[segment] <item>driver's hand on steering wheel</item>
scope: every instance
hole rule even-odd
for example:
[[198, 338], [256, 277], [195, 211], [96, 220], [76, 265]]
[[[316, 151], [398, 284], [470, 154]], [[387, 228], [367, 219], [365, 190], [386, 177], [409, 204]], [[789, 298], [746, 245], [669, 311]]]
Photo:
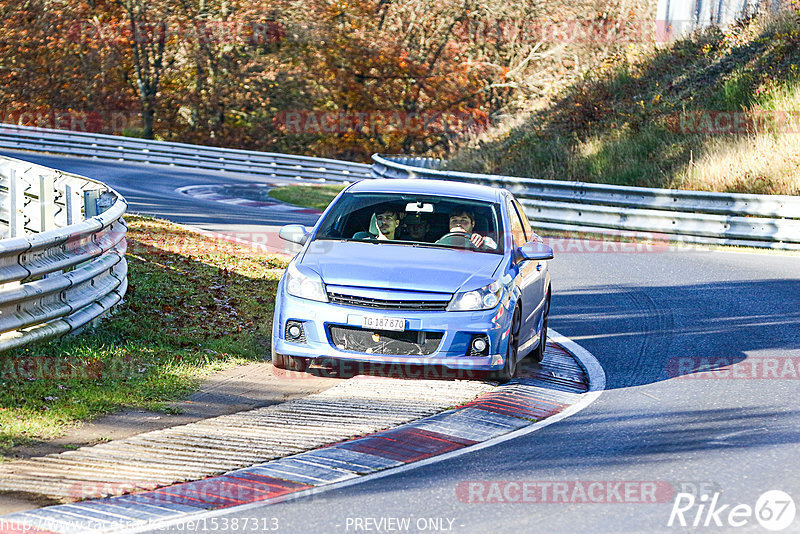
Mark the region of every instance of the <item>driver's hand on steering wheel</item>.
[[490, 237], [485, 237], [477, 233], [473, 233], [470, 237], [470, 242], [477, 248], [481, 248], [496, 249], [497, 245], [495, 241]]

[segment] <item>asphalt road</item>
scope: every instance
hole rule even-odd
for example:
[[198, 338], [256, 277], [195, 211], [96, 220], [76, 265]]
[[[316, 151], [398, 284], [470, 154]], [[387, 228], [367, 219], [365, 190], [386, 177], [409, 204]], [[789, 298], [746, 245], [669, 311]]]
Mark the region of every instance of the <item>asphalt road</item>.
[[[760, 495], [769, 490], [784, 490], [800, 505], [800, 414], [797, 401], [800, 387], [800, 257], [775, 254], [648, 249], [604, 253], [558, 252], [551, 265], [553, 280], [552, 326], [593, 353], [605, 368], [608, 387], [599, 400], [575, 416], [534, 433], [477, 452], [361, 484], [279, 504], [241, 511], [235, 509], [195, 527], [212, 531], [249, 531], [258, 517], [260, 531], [305, 532], [449, 531], [454, 532], [769, 532], [743, 507], [732, 519], [729, 514], [735, 505], [748, 505], [751, 512], [789, 514], [775, 499], [753, 511]], [[278, 224], [278, 219], [236, 208], [174, 200], [173, 188], [209, 179], [232, 180], [215, 174], [170, 170], [153, 172], [151, 167], [90, 162], [33, 156], [34, 161], [104, 179], [132, 201], [132, 209], [194, 224], [223, 225]], [[472, 500], [519, 501], [525, 498], [510, 482], [528, 482], [532, 499], [541, 500], [541, 488], [548, 488], [546, 502], [469, 502], [469, 495], [456, 490], [480, 481]], [[690, 366], [718, 360], [736, 365], [727, 375], [687, 374]], [[694, 493], [697, 503], [690, 507], [688, 497], [682, 498], [684, 528], [677, 518], [668, 526], [677, 492]], [[593, 496], [613, 502], [587, 503], [578, 489], [587, 489], [595, 483]], [[728, 505], [715, 517], [706, 516], [716, 493], [715, 509]], [[800, 517], [782, 531], [800, 533]], [[639, 490], [656, 487], [659, 491], [642, 494]], [[745, 523], [736, 528], [729, 521]]]
[[[784, 368], [786, 360], [764, 378], [672, 378], [676, 357], [722, 357], [738, 363], [738, 374], [751, 375], [741, 366], [758, 358], [800, 358], [800, 258], [762, 254], [674, 251], [653, 253], [560, 253], [552, 263], [554, 291], [552, 326], [592, 352], [605, 368], [609, 388], [597, 401], [581, 413], [532, 434], [478, 452], [381, 479], [303, 499], [217, 517], [217, 527], [234, 518], [275, 518], [282, 532], [367, 532], [381, 524], [403, 530], [407, 518], [411, 531], [431, 530], [430, 518], [454, 532], [649, 532], [722, 531], [767, 532], [753, 516], [739, 529], [727, 523], [733, 505], [744, 504], [754, 507], [759, 496], [767, 490], [784, 490], [800, 504], [798, 469], [800, 450], [799, 380], [797, 367]], [[549, 502], [470, 502], [456, 489], [471, 481], [495, 481], [503, 493], [509, 481], [570, 483], [566, 497], [549, 494]], [[706, 494], [705, 513], [715, 492], [719, 492], [717, 508], [728, 505], [719, 516], [721, 528], [701, 513], [699, 528], [691, 528], [699, 509], [697, 505], [683, 513], [688, 528], [681, 528], [677, 516], [668, 528], [676, 492], [694, 493], [699, 501]], [[591, 482], [603, 482], [610, 503], [586, 503], [574, 489], [577, 481], [586, 490]], [[634, 490], [651, 481], [658, 490], [643, 501], [638, 491], [627, 496], [618, 484], [621, 500], [608, 486], [625, 481]], [[785, 532], [800, 532], [799, 518]], [[520, 498], [519, 492], [509, 491], [510, 499]], [[484, 484], [486, 499], [492, 487]]]
[[[278, 226], [291, 223], [312, 224], [317, 220], [315, 215], [282, 211], [275, 213], [268, 210], [227, 204], [191, 197], [175, 191], [183, 187], [197, 185], [264, 183], [264, 177], [189, 169], [173, 166], [158, 166], [99, 159], [73, 158], [5, 150], [0, 150], [0, 155], [21, 159], [52, 168], [80, 174], [106, 183], [123, 195], [129, 203], [129, 211], [163, 218], [211, 231], [237, 236], [249, 241], [263, 241], [263, 232], [270, 231]], [[271, 232], [267, 239], [271, 243], [277, 239]], [[291, 183], [287, 180], [274, 180], [273, 183]]]

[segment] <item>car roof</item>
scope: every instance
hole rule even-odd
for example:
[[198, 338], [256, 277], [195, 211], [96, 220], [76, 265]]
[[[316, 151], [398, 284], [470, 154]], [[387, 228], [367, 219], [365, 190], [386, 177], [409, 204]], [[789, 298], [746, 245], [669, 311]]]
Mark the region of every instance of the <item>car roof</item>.
[[398, 193], [443, 195], [474, 200], [481, 200], [493, 202], [499, 201], [502, 196], [503, 189], [474, 184], [442, 180], [420, 179], [365, 179], [353, 184], [347, 192], [360, 193]]

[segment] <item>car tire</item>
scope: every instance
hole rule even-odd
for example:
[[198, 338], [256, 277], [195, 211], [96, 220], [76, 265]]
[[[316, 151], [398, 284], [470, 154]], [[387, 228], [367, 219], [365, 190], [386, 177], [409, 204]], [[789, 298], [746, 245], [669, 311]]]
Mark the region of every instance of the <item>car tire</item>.
[[532, 359], [537, 363], [541, 363], [543, 360], [546, 347], [550, 306], [551, 294], [549, 289], [545, 301], [545, 308], [543, 316], [542, 330], [541, 332], [540, 341], [536, 349], [532, 353]]
[[308, 368], [309, 363], [306, 358], [294, 357], [276, 353], [273, 348], [272, 353], [272, 362], [275, 368], [281, 369], [302, 372]]
[[490, 375], [491, 379], [501, 383], [505, 383], [513, 379], [517, 372], [517, 357], [519, 338], [519, 334], [521, 326], [521, 315], [518, 307], [514, 313], [506, 355], [502, 369], [494, 372]]

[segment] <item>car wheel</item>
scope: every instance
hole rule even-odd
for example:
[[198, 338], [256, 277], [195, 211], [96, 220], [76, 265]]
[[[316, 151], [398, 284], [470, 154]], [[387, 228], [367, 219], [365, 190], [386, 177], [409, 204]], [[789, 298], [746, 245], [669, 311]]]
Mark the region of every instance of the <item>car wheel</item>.
[[516, 375], [517, 369], [517, 356], [519, 339], [519, 335], [521, 324], [521, 316], [518, 307], [514, 313], [511, 330], [509, 336], [508, 346], [503, 368], [499, 371], [496, 371], [491, 374], [491, 379], [504, 383], [508, 382]]
[[550, 304], [550, 299], [551, 295], [549, 290], [545, 302], [545, 307], [543, 315], [542, 329], [539, 343], [537, 347], [532, 353], [533, 359], [535, 362], [539, 363], [543, 361], [546, 345]]
[[276, 353], [274, 349], [272, 351], [272, 362], [275, 367], [279, 369], [289, 370], [301, 372], [305, 371], [307, 368], [309, 363], [306, 358], [294, 357]]

